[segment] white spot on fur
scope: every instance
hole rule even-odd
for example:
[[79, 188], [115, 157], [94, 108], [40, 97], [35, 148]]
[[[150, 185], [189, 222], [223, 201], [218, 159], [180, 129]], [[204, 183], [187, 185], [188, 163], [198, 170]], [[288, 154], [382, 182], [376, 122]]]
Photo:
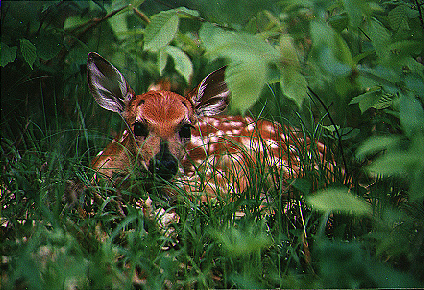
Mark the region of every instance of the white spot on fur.
[[265, 131], [266, 130], [272, 134], [275, 134], [276, 130], [275, 132], [275, 129], [273, 125], [268, 125], [265, 127]]
[[243, 125], [243, 123], [239, 121], [234, 121], [232, 122], [231, 123], [232, 127], [242, 127]]
[[214, 143], [218, 142], [219, 138], [220, 137], [215, 136], [211, 136], [208, 141], [207, 143]]
[[247, 129], [250, 133], [251, 132], [255, 130], [255, 124], [254, 123], [250, 123], [249, 125], [248, 123]]
[[275, 141], [270, 139], [266, 139], [265, 141], [266, 145], [272, 149], [276, 149], [280, 147], [279, 146], [278, 142]]
[[127, 137], [128, 133], [128, 131], [126, 130], [124, 130], [122, 135], [119, 141], [119, 142], [123, 142], [126, 137]]
[[200, 146], [204, 145], [203, 139], [200, 137], [195, 136], [197, 137], [192, 137], [190, 141], [194, 146]]
[[289, 134], [285, 134], [283, 133], [279, 135], [281, 136], [279, 137], [281, 137], [283, 141], [289, 141], [291, 138]]

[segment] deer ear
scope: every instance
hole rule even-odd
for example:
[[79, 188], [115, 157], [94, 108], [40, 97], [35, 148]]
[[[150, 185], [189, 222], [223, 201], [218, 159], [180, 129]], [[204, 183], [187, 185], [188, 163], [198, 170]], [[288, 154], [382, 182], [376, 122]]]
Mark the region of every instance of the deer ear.
[[197, 116], [211, 116], [216, 115], [224, 111], [228, 105], [230, 100], [230, 92], [227, 85], [225, 81], [225, 71], [226, 67], [223, 67], [211, 73], [193, 90], [188, 94], [187, 98], [193, 102]]
[[90, 90], [98, 104], [105, 109], [120, 113], [124, 111], [126, 105], [131, 99], [134, 93], [121, 73], [110, 63], [98, 54], [94, 52], [90, 52], [88, 56], [87, 68], [88, 70], [88, 82]]

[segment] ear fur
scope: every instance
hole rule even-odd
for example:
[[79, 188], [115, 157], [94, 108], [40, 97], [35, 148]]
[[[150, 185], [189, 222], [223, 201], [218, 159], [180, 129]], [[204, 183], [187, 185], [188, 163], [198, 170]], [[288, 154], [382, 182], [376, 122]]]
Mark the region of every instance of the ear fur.
[[225, 81], [225, 71], [226, 67], [225, 66], [211, 73], [193, 90], [186, 97], [193, 102], [195, 109], [196, 114], [199, 116], [211, 116], [216, 115], [224, 111], [228, 105], [230, 100], [230, 92], [227, 85]]
[[88, 81], [89, 87], [97, 103], [102, 107], [108, 110], [120, 113], [124, 111], [126, 104], [130, 101], [133, 96], [133, 91], [129, 86], [122, 74], [110, 63], [98, 54], [94, 52], [90, 52], [88, 55], [87, 70], [88, 68]]

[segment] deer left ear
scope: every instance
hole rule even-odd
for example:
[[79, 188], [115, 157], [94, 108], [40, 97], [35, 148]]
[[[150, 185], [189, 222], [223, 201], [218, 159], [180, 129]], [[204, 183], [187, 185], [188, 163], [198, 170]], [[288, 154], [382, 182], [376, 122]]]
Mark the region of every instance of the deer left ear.
[[230, 100], [230, 95], [231, 95], [226, 82], [225, 81], [225, 71], [226, 67], [223, 67], [211, 73], [193, 90], [186, 97], [193, 102], [195, 109], [196, 114], [199, 116], [211, 116], [216, 115], [224, 111], [228, 105]]
[[114, 112], [122, 113], [126, 106], [133, 96], [133, 92], [132, 90], [123, 76], [114, 66], [98, 54], [94, 52], [90, 52], [88, 56], [87, 68], [88, 70], [88, 81], [89, 87], [96, 101], [101, 107]]

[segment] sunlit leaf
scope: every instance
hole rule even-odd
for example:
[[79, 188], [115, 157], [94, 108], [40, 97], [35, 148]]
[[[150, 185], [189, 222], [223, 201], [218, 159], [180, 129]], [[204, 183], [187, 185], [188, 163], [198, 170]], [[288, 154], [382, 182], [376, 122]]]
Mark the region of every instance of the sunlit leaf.
[[220, 242], [222, 246], [231, 256], [240, 257], [259, 252], [259, 251], [268, 247], [273, 243], [271, 239], [264, 230], [262, 226], [257, 224], [253, 224], [242, 228], [230, 227], [223, 230], [214, 230], [211, 232], [212, 236]]
[[239, 110], [243, 113], [255, 103], [265, 83], [266, 67], [263, 62], [254, 62], [247, 62], [231, 63], [227, 68], [225, 78], [231, 92], [232, 104], [234, 108]]
[[311, 24], [311, 36], [313, 44], [313, 53], [312, 55], [315, 59], [320, 67], [326, 71], [326, 72], [335, 76], [345, 76], [349, 75], [354, 64], [352, 56], [349, 47], [340, 35], [330, 26], [325, 23], [318, 21], [313, 21]]
[[188, 84], [193, 73], [193, 67], [192, 63], [190, 59], [180, 48], [172, 46], [166, 46], [165, 49], [166, 53], [172, 57], [174, 61], [176, 71], [180, 73], [184, 78]]
[[166, 66], [168, 58], [168, 56], [167, 52], [163, 49], [162, 48], [159, 52], [159, 69], [160, 75], [162, 75]]
[[226, 80], [232, 93], [232, 106], [243, 113], [252, 105], [256, 102], [264, 85], [267, 80], [268, 68], [269, 63], [277, 63], [280, 57], [279, 51], [259, 37], [251, 34], [225, 31], [206, 23], [202, 27], [199, 34], [203, 44], [206, 49], [206, 55], [211, 59], [224, 58], [230, 61], [226, 73]]
[[416, 167], [417, 162], [419, 162], [419, 156], [414, 155], [409, 152], [404, 152], [396, 151], [385, 154], [376, 160], [370, 165], [366, 168], [368, 172], [374, 175], [378, 175], [386, 177], [390, 176], [405, 177]]
[[336, 212], [348, 214], [359, 215], [372, 215], [372, 209], [370, 204], [364, 200], [348, 192], [348, 189], [342, 188], [334, 189], [325, 189], [317, 192], [311, 196], [307, 197], [306, 200], [309, 205], [313, 207], [313, 209], [324, 212]]
[[189, 9], [185, 7], [179, 7], [177, 10], [179, 16], [181, 17], [188, 16], [195, 17], [199, 17], [199, 12], [195, 10]]
[[146, 50], [156, 51], [168, 45], [172, 41], [176, 34], [178, 30], [179, 18], [177, 14], [177, 10], [173, 10], [163, 11], [153, 16], [150, 23], [145, 29], [144, 48]]
[[356, 153], [356, 157], [361, 160], [366, 156], [372, 154], [379, 152], [379, 151], [387, 149], [392, 148], [398, 144], [400, 140], [401, 139], [397, 136], [374, 136], [363, 142], [357, 150]]
[[200, 30], [199, 35], [201, 40], [207, 51], [207, 56], [213, 59], [221, 57], [229, 59], [236, 62], [243, 62], [247, 56], [249, 61], [256, 59], [257, 61], [270, 62], [275, 61], [279, 59], [280, 55], [279, 51], [263, 39], [256, 35], [245, 33], [239, 33], [223, 30], [205, 22]]
[[35, 45], [30, 42], [29, 40], [22, 38], [24, 39], [20, 39], [20, 46], [22, 55], [24, 59], [33, 70], [33, 65], [37, 57]]
[[370, 108], [375, 107], [375, 105], [381, 97], [382, 93], [380, 88], [372, 90], [353, 98], [349, 104], [349, 105], [358, 103], [358, 104], [362, 114], [363, 113]]
[[71, 30], [81, 26], [89, 21], [90, 20], [86, 17], [78, 16], [69, 16], [71, 17], [67, 17], [64, 22], [64, 29], [67, 30]]
[[108, 20], [113, 31], [115, 36], [120, 40], [124, 40], [127, 36], [130, 29], [127, 25], [127, 14], [125, 13], [118, 13], [108, 19]]
[[292, 100], [296, 103], [299, 108], [302, 104], [307, 97], [307, 83], [305, 78], [299, 71], [295, 71], [292, 69], [286, 69], [282, 71], [282, 76], [280, 82], [281, 88], [285, 96]]
[[294, 100], [300, 108], [303, 102], [307, 97], [307, 91], [308, 91], [306, 79], [301, 73], [300, 63], [298, 59], [296, 51], [293, 43], [293, 39], [287, 35], [282, 35], [280, 38], [280, 46], [281, 54], [283, 57], [281, 69], [281, 77], [280, 82], [281, 88], [284, 94], [290, 99]]

